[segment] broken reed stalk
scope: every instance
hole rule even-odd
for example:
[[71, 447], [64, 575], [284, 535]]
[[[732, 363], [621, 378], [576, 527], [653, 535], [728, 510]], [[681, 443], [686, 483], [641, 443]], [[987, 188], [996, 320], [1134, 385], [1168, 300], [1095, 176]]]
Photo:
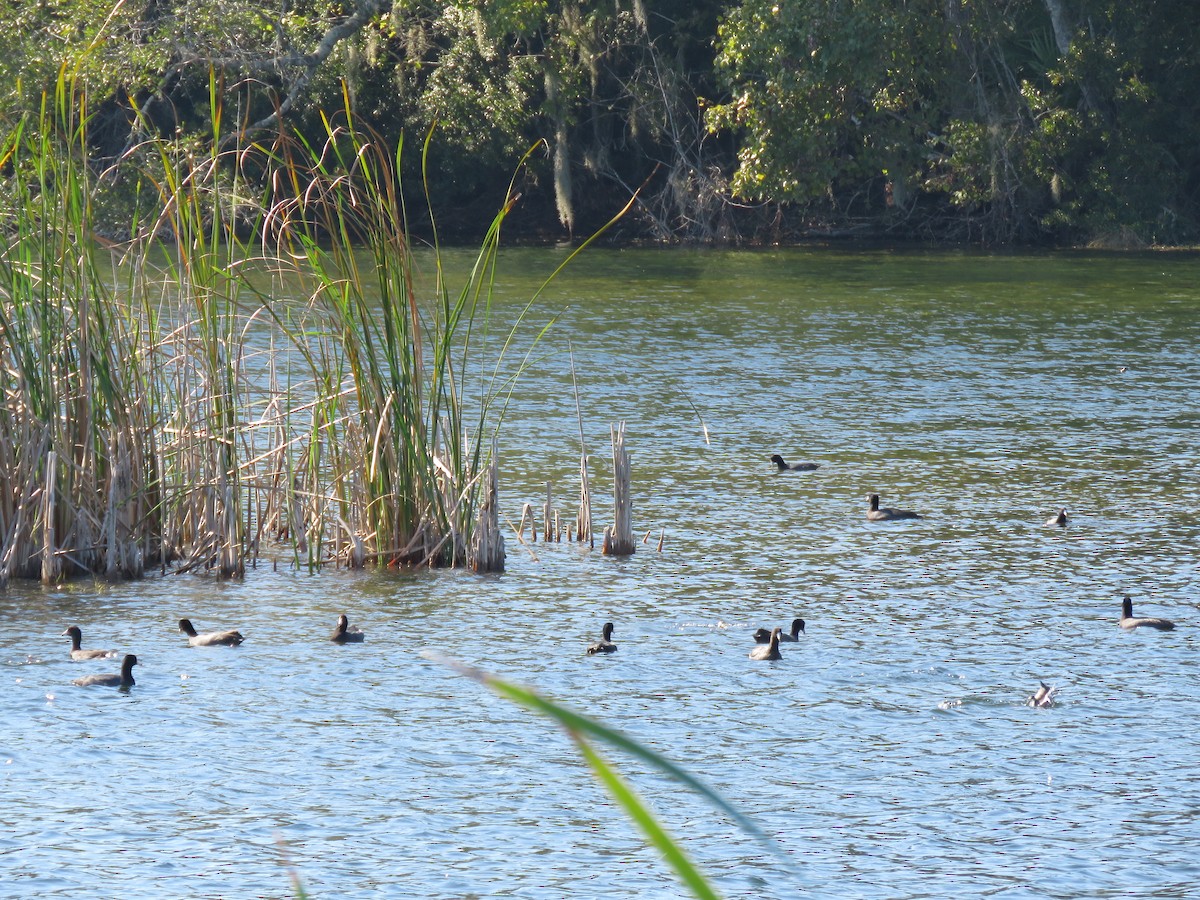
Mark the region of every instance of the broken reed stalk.
[[576, 540], [581, 542], [587, 541], [594, 550], [594, 537], [592, 526], [591, 497], [588, 470], [588, 460], [585, 452], [581, 455], [580, 468], [580, 489], [579, 508], [576, 520]]
[[580, 542], [587, 541], [593, 550], [595, 545], [592, 523], [590, 485], [588, 475], [588, 463], [586, 443], [584, 433], [580, 400], [573, 354], [573, 347], [568, 341], [571, 365], [572, 384], [575, 400], [581, 450], [580, 473], [580, 491], [579, 506], [575, 526], [576, 539]]
[[491, 455], [484, 482], [483, 498], [479, 506], [479, 512], [472, 538], [473, 542], [471, 549], [470, 564], [475, 572], [500, 572], [504, 570], [505, 562], [505, 546], [504, 537], [500, 527], [498, 497], [498, 473], [497, 446], [494, 440]]
[[531, 503], [526, 502], [523, 506], [521, 518], [517, 530], [518, 536], [523, 539], [525, 523], [528, 518], [531, 531], [531, 542], [537, 543], [537, 531], [536, 522], [534, 516], [533, 507]]
[[43, 542], [41, 564], [41, 582], [45, 585], [54, 584], [60, 580], [62, 572], [55, 539], [55, 513], [57, 506], [57, 492], [56, 488], [58, 467], [56, 451], [51, 450], [47, 457], [46, 464], [45, 483], [40, 511], [43, 533]]
[[630, 458], [625, 446], [625, 422], [613, 427], [609, 426], [613, 452], [614, 504], [614, 524], [610, 527], [606, 527], [602, 551], [606, 555], [632, 555], [636, 549], [632, 523], [632, 503], [630, 485]]
[[145, 495], [134, 491], [135, 473], [141, 468], [134, 459], [128, 431], [112, 428], [106, 449], [112, 464], [104, 519], [101, 529], [107, 550], [105, 576], [108, 581], [140, 577], [144, 572], [145, 558], [150, 555], [148, 546], [139, 534], [139, 526], [148, 512]]

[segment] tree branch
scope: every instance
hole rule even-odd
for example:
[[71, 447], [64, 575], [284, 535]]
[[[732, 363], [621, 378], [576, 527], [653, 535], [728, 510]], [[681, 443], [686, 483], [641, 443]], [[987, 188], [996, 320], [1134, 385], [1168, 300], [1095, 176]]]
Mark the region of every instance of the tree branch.
[[269, 64], [272, 68], [299, 67], [301, 71], [291, 86], [285, 98], [272, 114], [221, 140], [223, 146], [257, 132], [276, 127], [283, 116], [287, 114], [306, 89], [316, 71], [329, 57], [339, 42], [358, 33], [376, 16], [384, 12], [385, 0], [357, 0], [356, 9], [351, 15], [327, 29], [317, 46], [311, 53], [272, 60]]

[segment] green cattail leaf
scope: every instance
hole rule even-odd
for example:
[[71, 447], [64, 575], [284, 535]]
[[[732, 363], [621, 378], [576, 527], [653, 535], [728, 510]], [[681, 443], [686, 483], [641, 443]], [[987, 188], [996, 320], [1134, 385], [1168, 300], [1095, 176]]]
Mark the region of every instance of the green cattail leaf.
[[651, 812], [621, 775], [606, 762], [583, 736], [572, 730], [571, 734], [588, 764], [613, 797], [643, 832], [648, 840], [660, 853], [666, 862], [696, 897], [702, 900], [718, 900], [719, 896], [713, 889], [703, 874], [690, 860], [676, 841], [665, 831]]
[[690, 788], [732, 819], [743, 830], [754, 837], [779, 860], [787, 866], [791, 865], [776, 843], [751, 820], [713, 789], [665, 757], [626, 735], [577, 712], [530, 689], [454, 660], [426, 653], [427, 657], [446, 664], [486, 686], [494, 692], [532, 711], [543, 714], [556, 721], [572, 735], [583, 735], [629, 753]]

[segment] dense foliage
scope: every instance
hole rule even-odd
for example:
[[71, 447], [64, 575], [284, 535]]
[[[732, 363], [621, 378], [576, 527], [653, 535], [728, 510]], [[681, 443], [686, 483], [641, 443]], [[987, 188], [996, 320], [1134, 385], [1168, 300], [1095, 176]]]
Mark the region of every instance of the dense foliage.
[[1101, 0], [1006, 0], [992, 4], [945, 0], [747, 0], [732, 10], [720, 27], [718, 67], [731, 98], [713, 110], [710, 123], [742, 134], [733, 186], [745, 196], [830, 207], [846, 217], [929, 229], [940, 235], [960, 233], [991, 242], [1083, 237], [1170, 242], [1194, 238], [1200, 153], [1191, 87], [1198, 73], [1196, 56], [1187, 51], [1200, 33], [1200, 7], [1184, 0], [1132, 4]]
[[[967, 0], [509, 0], [282, 0], [270, 7], [239, 0], [42, 0], [24, 3], [0, 36], [0, 125], [11, 130], [65, 71], [90, 103], [93, 163], [103, 170], [134, 152], [146, 136], [178, 135], [183, 153], [215, 140], [235, 146], [270, 142], [281, 129], [317, 137], [343, 107], [343, 84], [356, 115], [391, 142], [420, 139], [436, 124], [425, 175], [443, 227], [481, 233], [504, 200], [516, 163], [531, 147], [538, 147], [518, 176], [522, 201], [510, 221], [547, 237], [589, 231], [642, 191], [622, 236], [658, 240], [785, 239], [819, 231], [1002, 243], [1109, 241], [1123, 244], [1192, 242], [1197, 237], [1200, 117], [1195, 115], [1200, 7], [1192, 0], [998, 0], [984, 4]], [[214, 75], [222, 90], [224, 131], [213, 134], [208, 84]], [[420, 173], [408, 172], [407, 188], [421, 190]], [[129, 196], [106, 201], [127, 212]]]

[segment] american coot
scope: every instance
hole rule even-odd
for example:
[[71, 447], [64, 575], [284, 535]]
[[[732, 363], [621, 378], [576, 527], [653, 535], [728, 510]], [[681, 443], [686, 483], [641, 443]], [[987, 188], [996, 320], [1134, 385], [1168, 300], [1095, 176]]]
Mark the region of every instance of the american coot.
[[909, 519], [922, 519], [920, 515], [915, 512], [907, 510], [879, 507], [879, 494], [869, 494], [870, 508], [867, 515], [868, 521], [889, 521]]
[[1053, 516], [1046, 520], [1045, 525], [1048, 526], [1054, 526], [1065, 527], [1069, 521], [1065, 508], [1059, 510], [1057, 515]]
[[602, 639], [599, 641], [588, 646], [587, 651], [587, 655], [592, 655], [604, 653], [611, 653], [617, 651], [617, 645], [611, 642], [611, 637], [614, 626], [612, 622], [604, 623], [602, 630]]
[[363, 632], [356, 627], [352, 628], [349, 625], [348, 618], [345, 614], [339, 615], [337, 626], [331, 635], [330, 640], [337, 643], [354, 643], [363, 642], [365, 636]]
[[812, 471], [820, 468], [819, 464], [813, 463], [799, 463], [788, 465], [780, 454], [774, 454], [769, 458], [777, 467], [777, 472], [794, 471]]
[[1040, 687], [1027, 701], [1027, 706], [1038, 708], [1047, 708], [1054, 706], [1054, 700], [1055, 688], [1048, 685], [1043, 681], [1040, 681]]
[[179, 621], [179, 630], [188, 636], [188, 642], [190, 646], [212, 646], [217, 645], [236, 646], [241, 644], [244, 639], [240, 632], [233, 630], [198, 634], [190, 620], [185, 617]]
[[100, 674], [84, 676], [73, 680], [73, 684], [80, 686], [104, 686], [119, 687], [123, 689], [133, 686], [135, 681], [132, 675], [132, 668], [138, 661], [134, 654], [126, 654], [123, 660], [120, 674]]
[[782, 656], [779, 649], [779, 642], [782, 629], [778, 628], [774, 628], [771, 633], [770, 639], [768, 644], [757, 644], [748, 654], [750, 659], [763, 660], [781, 660]]
[[[805, 620], [797, 618], [793, 620], [790, 633], [781, 631], [780, 638], [780, 642], [797, 642], [799, 639], [799, 633], [805, 631]], [[760, 626], [753, 634], [756, 644], [767, 644], [771, 642], [772, 630]]]
[[780, 639], [781, 642], [798, 642], [800, 633], [805, 631], [805, 621], [799, 617], [793, 620], [790, 633], [786, 632], [781, 632]]
[[82, 636], [80, 627], [72, 625], [63, 632], [61, 636], [70, 636], [72, 642], [71, 659], [76, 660], [84, 660], [108, 658], [116, 658], [117, 650], [107, 650], [97, 649], [87, 650], [81, 649]]
[[1142, 617], [1134, 617], [1132, 613], [1132, 604], [1131, 597], [1125, 596], [1122, 603], [1122, 615], [1118, 624], [1123, 629], [1130, 630], [1140, 627], [1146, 627], [1168, 632], [1175, 627], [1173, 621], [1164, 618]]

